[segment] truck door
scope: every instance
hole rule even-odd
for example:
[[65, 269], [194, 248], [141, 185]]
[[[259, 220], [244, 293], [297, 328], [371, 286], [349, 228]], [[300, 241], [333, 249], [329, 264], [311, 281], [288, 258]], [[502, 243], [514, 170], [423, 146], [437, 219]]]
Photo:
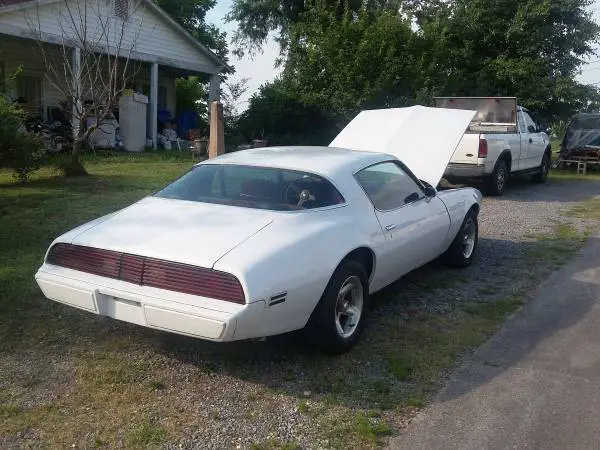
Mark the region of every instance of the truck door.
[[539, 133], [538, 126], [527, 112], [522, 110], [521, 113], [524, 130], [520, 128], [522, 130], [521, 145], [522, 150], [521, 155], [521, 163], [519, 168], [520, 170], [538, 167], [541, 163], [544, 152], [547, 145], [543, 133]]

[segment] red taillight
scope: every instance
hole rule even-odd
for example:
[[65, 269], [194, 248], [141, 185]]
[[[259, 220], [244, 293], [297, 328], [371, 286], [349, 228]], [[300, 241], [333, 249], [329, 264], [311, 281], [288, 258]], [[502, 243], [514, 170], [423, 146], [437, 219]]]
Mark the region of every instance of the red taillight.
[[486, 139], [480, 139], [479, 141], [478, 158], [486, 158], [488, 154], [488, 144]]
[[245, 300], [243, 289], [238, 279], [230, 274], [200, 267], [94, 248], [60, 243], [55, 245], [51, 248], [47, 258], [48, 263], [84, 272], [125, 281], [141, 285], [244, 304]]

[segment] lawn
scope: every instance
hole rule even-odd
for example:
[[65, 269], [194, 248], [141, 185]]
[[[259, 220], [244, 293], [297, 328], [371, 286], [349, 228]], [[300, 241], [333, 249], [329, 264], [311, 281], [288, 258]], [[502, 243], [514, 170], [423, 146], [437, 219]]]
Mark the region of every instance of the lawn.
[[[304, 347], [294, 335], [258, 343], [215, 344], [174, 336], [84, 313], [44, 299], [32, 278], [52, 238], [76, 225], [122, 207], [158, 189], [191, 167], [191, 159], [158, 155], [91, 157], [85, 162], [91, 176], [75, 179], [58, 178], [49, 167], [38, 172], [28, 184], [16, 184], [8, 172], [0, 171], [0, 369], [0, 447], [147, 447], [177, 444], [187, 447], [230, 447], [237, 443], [243, 448], [291, 448], [308, 443], [328, 448], [372, 448], [400, 427], [422, 405], [460, 355], [484, 341], [527, 298], [528, 290], [504, 294], [491, 284], [483, 287], [466, 302], [456, 302], [439, 309], [420, 307], [424, 295], [434, 298], [442, 291], [468, 285], [468, 277], [446, 269], [424, 269], [408, 277], [402, 288], [392, 287], [379, 295], [364, 338], [352, 352], [337, 358], [326, 357]], [[584, 243], [584, 234], [564, 226], [558, 227], [556, 235], [536, 238], [540, 245], [530, 256], [538, 262], [529, 282], [533, 286], [557, 261], [564, 262]], [[583, 204], [576, 212], [585, 216], [596, 204]]]

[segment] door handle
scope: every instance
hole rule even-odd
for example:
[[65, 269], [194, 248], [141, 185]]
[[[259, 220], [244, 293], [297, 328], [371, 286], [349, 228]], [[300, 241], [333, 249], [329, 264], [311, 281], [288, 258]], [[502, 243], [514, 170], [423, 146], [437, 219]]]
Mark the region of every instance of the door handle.
[[529, 143], [532, 143], [533, 142], [532, 138], [529, 138]]
[[391, 231], [395, 229], [396, 227], [396, 225], [394, 224], [389, 225], [385, 226], [385, 230], [387, 231]]

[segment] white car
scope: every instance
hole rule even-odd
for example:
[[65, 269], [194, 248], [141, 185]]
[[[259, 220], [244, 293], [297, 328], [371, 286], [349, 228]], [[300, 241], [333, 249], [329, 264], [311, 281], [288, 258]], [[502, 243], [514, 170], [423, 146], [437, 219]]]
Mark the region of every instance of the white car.
[[[371, 294], [441, 254], [452, 266], [466, 266], [472, 262], [477, 246], [481, 193], [472, 187], [438, 192], [434, 189], [474, 112], [415, 107], [363, 112], [343, 130], [330, 147], [292, 147], [252, 149], [228, 154], [201, 163], [164, 189], [124, 209], [95, 220], [65, 233], [52, 243], [35, 278], [46, 297], [83, 310], [148, 327], [214, 341], [229, 341], [264, 337], [301, 329], [326, 352], [339, 353], [352, 347], [361, 330]], [[428, 136], [406, 137], [406, 133], [421, 133], [429, 129]], [[357, 147], [356, 151], [332, 146]], [[431, 121], [438, 122], [433, 131]]]

